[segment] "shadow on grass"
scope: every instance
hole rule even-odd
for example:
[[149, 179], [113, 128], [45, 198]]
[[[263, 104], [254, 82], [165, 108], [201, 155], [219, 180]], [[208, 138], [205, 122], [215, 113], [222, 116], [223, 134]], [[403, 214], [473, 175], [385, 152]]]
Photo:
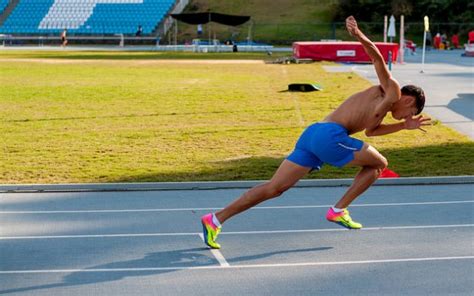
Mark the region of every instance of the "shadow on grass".
[[[402, 177], [441, 176], [472, 175], [474, 171], [474, 141], [464, 143], [450, 143], [419, 147], [379, 150], [389, 160], [389, 168], [395, 171]], [[178, 167], [173, 173], [156, 173], [126, 176], [110, 180], [110, 182], [156, 182], [179, 181], [203, 181], [246, 180], [269, 180], [285, 157], [250, 157], [248, 158], [238, 159], [207, 163], [205, 168], [201, 168], [195, 171], [180, 172]], [[353, 178], [358, 171], [357, 167], [336, 168], [326, 164], [321, 171], [315, 171], [309, 174], [305, 178], [310, 179]]]

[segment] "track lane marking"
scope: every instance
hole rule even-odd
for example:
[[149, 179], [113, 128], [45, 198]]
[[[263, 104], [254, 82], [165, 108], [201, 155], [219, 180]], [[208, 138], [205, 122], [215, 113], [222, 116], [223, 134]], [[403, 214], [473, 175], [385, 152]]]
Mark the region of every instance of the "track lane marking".
[[[218, 249], [214, 249], [210, 248], [209, 249], [214, 256], [217, 261], [218, 261], [220, 266], [223, 267], [229, 267], [230, 265], [222, 254]], [[204, 235], [201, 233], [198, 234], [204, 244]]]
[[[168, 208], [170, 209], [162, 208], [155, 208], [153, 209], [127, 209], [109, 210], [105, 209], [101, 210], [79, 210], [35, 211], [0, 211], [0, 214], [53, 214], [88, 213], [121, 213], [144, 212], [160, 212], [191, 211], [214, 211], [223, 209], [221, 208]], [[427, 202], [418, 202], [396, 203], [384, 203], [362, 204], [352, 204], [351, 207], [365, 207], [406, 206], [429, 205], [463, 204], [470, 203], [474, 203], [474, 200], [460, 200], [456, 201], [449, 201]], [[334, 205], [302, 205], [298, 206], [264, 206], [251, 208], [248, 210], [260, 210], [283, 209], [294, 209], [317, 208], [328, 208]]]
[[[407, 226], [366, 227], [359, 230], [350, 230], [343, 228], [314, 229], [292, 230], [278, 230], [256, 231], [245, 231], [223, 232], [219, 235], [239, 235], [244, 234], [248, 235], [255, 234], [265, 234], [306, 233], [329, 232], [352, 231], [369, 231], [392, 230], [424, 229], [452, 228], [463, 227], [473, 227], [474, 224], [450, 224], [448, 225], [429, 225]], [[193, 232], [189, 232], [187, 233], [133, 233], [111, 234], [93, 234], [71, 235], [54, 235], [32, 236], [6, 236], [0, 237], [0, 240], [36, 239], [57, 239], [80, 238], [104, 238], [127, 237], [138, 237], [183, 236], [190, 236], [201, 235], [201, 233]]]
[[30, 274], [53, 273], [104, 272], [132, 272], [155, 271], [182, 270], [198, 270], [221, 269], [239, 269], [262, 268], [301, 267], [324, 266], [352, 265], [365, 264], [380, 264], [389, 263], [416, 262], [439, 261], [465, 260], [474, 259], [474, 256], [467, 255], [467, 256], [434, 257], [414, 258], [397, 258], [391, 259], [369, 260], [347, 261], [310, 262], [292, 263], [259, 264], [240, 265], [222, 266], [213, 265], [209, 266], [174, 267], [162, 267], [140, 268], [121, 268], [99, 269], [55, 269], [33, 270], [1, 270], [0, 274]]

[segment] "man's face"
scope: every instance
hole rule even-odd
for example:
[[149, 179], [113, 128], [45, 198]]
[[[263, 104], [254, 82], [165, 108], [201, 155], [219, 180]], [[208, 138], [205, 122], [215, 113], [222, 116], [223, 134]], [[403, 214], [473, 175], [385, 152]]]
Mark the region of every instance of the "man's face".
[[392, 111], [392, 115], [395, 119], [400, 120], [415, 116], [418, 110], [417, 109], [416, 105], [416, 101], [415, 97], [402, 95], [401, 99], [396, 103], [394, 105]]

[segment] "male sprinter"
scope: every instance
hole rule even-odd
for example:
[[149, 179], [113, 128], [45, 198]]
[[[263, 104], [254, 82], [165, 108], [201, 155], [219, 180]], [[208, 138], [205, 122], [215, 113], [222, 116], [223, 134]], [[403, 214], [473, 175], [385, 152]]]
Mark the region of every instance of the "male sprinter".
[[[373, 62], [380, 84], [369, 88], [351, 96], [321, 122], [315, 123], [306, 128], [297, 142], [294, 150], [282, 163], [270, 181], [252, 188], [225, 208], [215, 213], [211, 213], [202, 217], [202, 221], [205, 243], [212, 248], [221, 248], [216, 239], [221, 230], [221, 224], [231, 217], [264, 201], [278, 196], [290, 188], [310, 171], [320, 169], [324, 162], [339, 167], [343, 167], [347, 165], [361, 167], [352, 184], [347, 191], [335, 205], [328, 210], [326, 218], [349, 229], [360, 229], [362, 225], [352, 220], [347, 209], [351, 202], [362, 193], [377, 179], [381, 172], [387, 165], [387, 160], [373, 147], [349, 135], [365, 130], [366, 136], [377, 136], [393, 133], [405, 129], [420, 129], [425, 125], [429, 125], [429, 119], [418, 115], [424, 107], [425, 97], [422, 89], [413, 85], [404, 86], [401, 90], [398, 83], [391, 75], [379, 50], [360, 30], [355, 19], [351, 16], [346, 19], [346, 26], [349, 33], [357, 38]], [[404, 121], [394, 124], [382, 124], [382, 121], [389, 111], [393, 118]]]

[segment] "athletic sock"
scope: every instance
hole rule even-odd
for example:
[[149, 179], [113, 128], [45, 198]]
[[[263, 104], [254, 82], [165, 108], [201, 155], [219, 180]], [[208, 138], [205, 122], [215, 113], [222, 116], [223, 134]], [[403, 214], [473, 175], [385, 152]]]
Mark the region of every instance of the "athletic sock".
[[337, 207], [332, 207], [332, 209], [335, 213], [339, 213], [344, 211], [344, 209], [336, 208]]
[[221, 227], [221, 224], [214, 213], [212, 215], [212, 220], [215, 226], [220, 227]]

